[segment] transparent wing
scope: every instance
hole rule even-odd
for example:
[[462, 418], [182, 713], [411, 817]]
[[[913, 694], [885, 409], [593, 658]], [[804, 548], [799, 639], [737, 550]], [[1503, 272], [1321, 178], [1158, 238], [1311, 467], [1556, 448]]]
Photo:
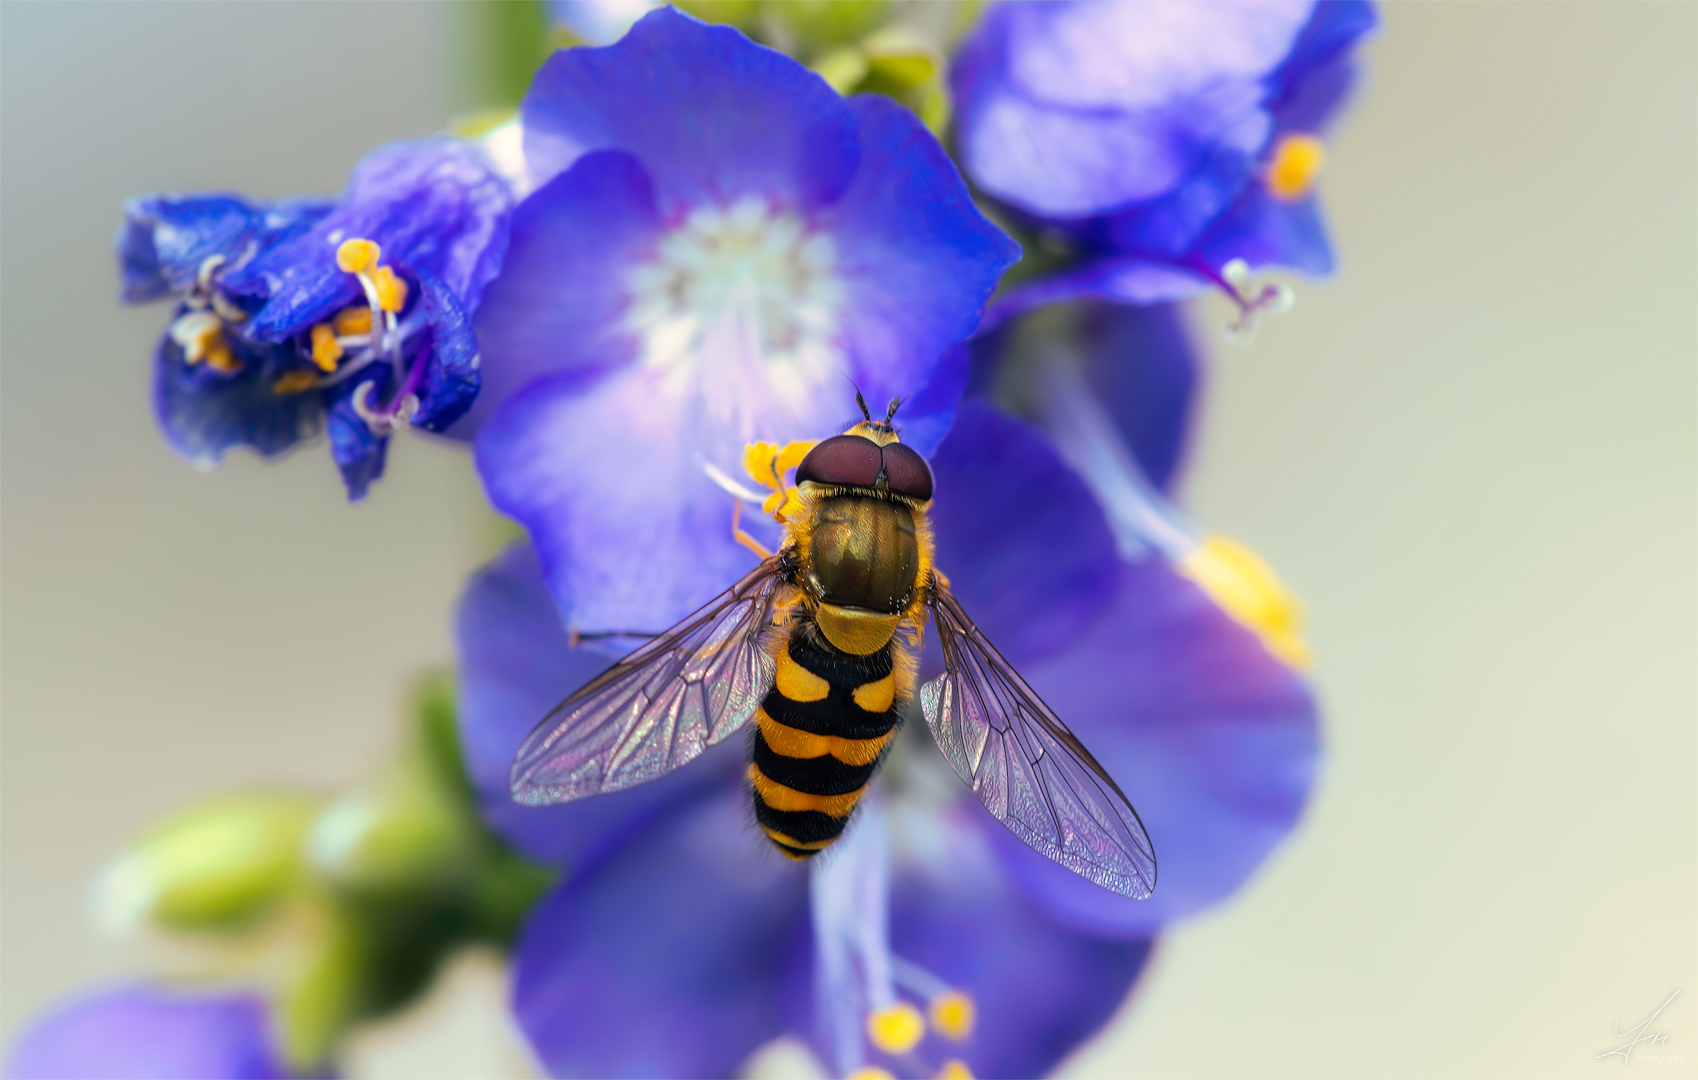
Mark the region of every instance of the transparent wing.
[[1156, 879], [1156, 862], [1150, 838], [1125, 795], [1089, 752], [988, 641], [945, 586], [933, 580], [930, 602], [946, 673], [922, 686], [921, 699], [926, 721], [945, 758], [991, 814], [1034, 850], [1109, 890], [1139, 900], [1151, 895]]
[[773, 622], [776, 592], [788, 579], [789, 555], [781, 553], [772, 556], [723, 594], [667, 632], [645, 644], [562, 702], [536, 727], [518, 751], [509, 777], [514, 800], [529, 805], [553, 804], [632, 787], [658, 777], [686, 763], [745, 725], [773, 683], [776, 665], [762, 646], [762, 635]]

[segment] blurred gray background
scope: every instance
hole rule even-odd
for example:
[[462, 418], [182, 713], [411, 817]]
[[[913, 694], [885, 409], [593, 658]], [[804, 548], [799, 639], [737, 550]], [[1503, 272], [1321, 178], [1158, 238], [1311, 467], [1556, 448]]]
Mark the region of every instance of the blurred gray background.
[[[1323, 188], [1343, 266], [1245, 349], [1220, 342], [1221, 305], [1201, 304], [1195, 323], [1213, 353], [1207, 415], [1187, 487], [1200, 520], [1259, 549], [1306, 600], [1327, 714], [1327, 772], [1306, 823], [1281, 855], [1231, 904], [1172, 932], [1123, 1020], [1070, 1067], [1078, 1076], [1600, 1076], [1620, 1073], [1613, 1035], [1682, 990], [1658, 1022], [1674, 1064], [1632, 1063], [1632, 1076], [1693, 1076], [1698, 1069], [1698, 197], [1698, 7], [1690, 4], [1388, 4], [1365, 95], [1334, 145]], [[364, 506], [346, 508], [322, 446], [270, 467], [240, 456], [212, 475], [183, 466], [154, 432], [147, 401], [150, 350], [168, 312], [117, 308], [108, 239], [128, 194], [230, 188], [261, 196], [336, 191], [356, 158], [379, 142], [432, 132], [469, 104], [464, 11], [444, 4], [0, 4], [0, 784], [0, 1039], [58, 995], [141, 968], [138, 953], [95, 932], [81, 906], [89, 878], [151, 819], [191, 798], [258, 781], [334, 786], [360, 775], [393, 740], [404, 680], [449, 655], [448, 618], [458, 587], [488, 544], [466, 456], [420, 438], [399, 441], [389, 474]], [[362, 1066], [371, 1074], [466, 1076], [503, 1068], [494, 970], [470, 963], [462, 986]]]

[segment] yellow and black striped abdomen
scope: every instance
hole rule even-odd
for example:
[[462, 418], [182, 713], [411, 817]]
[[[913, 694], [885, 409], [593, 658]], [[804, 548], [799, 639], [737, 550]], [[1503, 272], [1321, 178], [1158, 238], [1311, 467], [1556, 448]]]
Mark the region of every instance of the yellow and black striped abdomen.
[[893, 641], [870, 655], [854, 656], [833, 648], [811, 624], [797, 627], [779, 658], [775, 683], [757, 712], [749, 773], [757, 822], [782, 853], [793, 859], [807, 859], [836, 840], [892, 741], [906, 698], [906, 688], [898, 688]]

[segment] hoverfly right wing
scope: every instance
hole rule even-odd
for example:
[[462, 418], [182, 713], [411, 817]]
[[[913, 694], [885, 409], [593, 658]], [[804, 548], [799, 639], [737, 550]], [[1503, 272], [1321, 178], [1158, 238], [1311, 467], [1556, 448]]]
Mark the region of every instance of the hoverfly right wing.
[[945, 759], [991, 813], [1032, 849], [1109, 890], [1137, 900], [1151, 895], [1156, 879], [1156, 862], [1150, 838], [1125, 795], [1096, 760], [969, 619], [946, 586], [934, 579], [930, 587], [932, 613], [945, 663], [945, 673], [921, 687], [921, 701], [927, 723]]
[[789, 554], [774, 554], [724, 593], [667, 632], [645, 644], [567, 698], [538, 725], [518, 751], [509, 778], [514, 801], [532, 806], [559, 803], [631, 787], [657, 778], [690, 761], [746, 724], [773, 683], [776, 663], [763, 646], [764, 631], [773, 623], [775, 594], [788, 579]]

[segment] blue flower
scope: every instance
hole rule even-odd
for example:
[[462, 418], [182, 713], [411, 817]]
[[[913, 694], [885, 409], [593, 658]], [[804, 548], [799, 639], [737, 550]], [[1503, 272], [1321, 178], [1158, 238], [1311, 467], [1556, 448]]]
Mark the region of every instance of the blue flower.
[[231, 446], [244, 445], [270, 458], [329, 428], [331, 451], [351, 498], [359, 500], [382, 471], [389, 433], [405, 425], [441, 432], [469, 408], [479, 389], [479, 362], [470, 320], [503, 255], [514, 189], [476, 146], [441, 137], [379, 148], [359, 163], [339, 200], [287, 200], [262, 206], [232, 194], [131, 199], [115, 241], [126, 302], [180, 296], [175, 318], [155, 350], [154, 406], [163, 431], [175, 450], [200, 465], [214, 466]]
[[[958, 1059], [976, 1075], [1033, 1076], [1049, 1070], [1105, 1023], [1134, 984], [1161, 927], [1230, 896], [1293, 827], [1311, 786], [1318, 749], [1313, 699], [1297, 674], [1168, 555], [1168, 540], [1133, 539], [1121, 515], [1107, 516], [1097, 488], [1062, 460], [1042, 433], [980, 404], [966, 405], [935, 454], [937, 559], [969, 613], [1135, 800], [1161, 857], [1161, 882], [1150, 901], [1128, 902], [1033, 853], [990, 818], [950, 772], [918, 724], [906, 730], [857, 822], [817, 874], [777, 858], [749, 824], [739, 745], [722, 744], [666, 778], [625, 792], [542, 809], [510, 803], [507, 772], [514, 752], [538, 717], [609, 661], [584, 642], [573, 648], [531, 551], [515, 548], [474, 581], [459, 612], [461, 722], [469, 772], [492, 825], [530, 857], [570, 865], [570, 874], [534, 912], [516, 949], [514, 1002], [520, 1023], [550, 1070], [559, 1075], [729, 1075], [765, 1041], [787, 1034], [803, 1039], [841, 1075], [869, 1062], [906, 1073]], [[1109, 425], [1087, 422], [1081, 440], [1106, 439], [1096, 456], [1134, 467]], [[913, 1056], [902, 1055], [907, 1038], [923, 1036]]]
[[842, 427], [851, 380], [876, 401], [902, 396], [908, 441], [929, 452], [946, 429], [966, 373], [965, 362], [939, 365], [939, 357], [974, 330], [984, 301], [1019, 249], [979, 214], [947, 156], [911, 113], [881, 97], [842, 98], [799, 64], [727, 27], [710, 27], [667, 8], [647, 15], [615, 46], [559, 52], [542, 68], [521, 109], [526, 165], [536, 189], [514, 212], [510, 250], [478, 316], [485, 394], [456, 432], [477, 432], [476, 458], [490, 501], [529, 529], [556, 598], [581, 630], [662, 628], [696, 607], [753, 564], [732, 538], [727, 499], [706, 470], [735, 471], [746, 443], [811, 438]]
[[1277, 266], [1319, 276], [1331, 272], [1334, 259], [1312, 191], [1325, 156], [1324, 131], [1353, 80], [1352, 48], [1375, 27], [1375, 11], [1363, 0], [1286, 0], [1252, 3], [1153, 2], [998, 4], [959, 51], [952, 74], [961, 160], [968, 177], [1071, 256], [1061, 271], [1008, 297], [1008, 305], [1021, 309], [1064, 297], [1095, 296], [1139, 304], [1182, 298], [1212, 282], [1225, 288], [1248, 312], [1286, 299], [1280, 289], [1249, 290], [1247, 268]]
[[147, 986], [129, 986], [102, 991], [59, 1006], [24, 1033], [6, 1061], [5, 1076], [14, 1080], [279, 1080], [290, 1075], [278, 1050], [262, 1001], [249, 993], [227, 993], [190, 996]]

